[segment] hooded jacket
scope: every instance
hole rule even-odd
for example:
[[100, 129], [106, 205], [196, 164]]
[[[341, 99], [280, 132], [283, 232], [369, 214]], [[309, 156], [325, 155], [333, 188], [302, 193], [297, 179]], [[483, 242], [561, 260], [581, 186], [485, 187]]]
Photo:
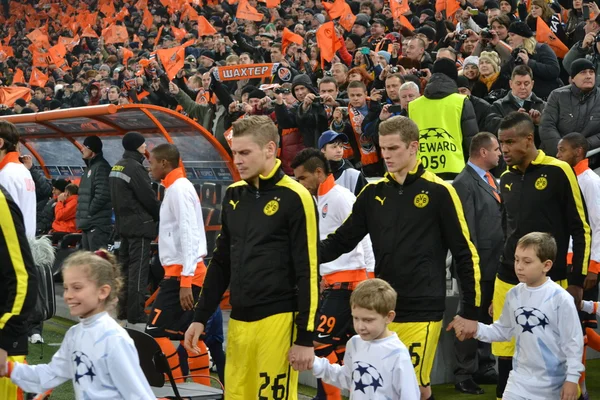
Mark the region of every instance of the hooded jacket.
[[122, 159], [113, 166], [109, 176], [110, 192], [116, 220], [116, 230], [121, 236], [130, 237], [142, 237], [150, 239], [155, 239], [157, 235], [157, 228], [156, 223], [159, 218], [160, 205], [156, 195], [152, 188], [149, 174], [143, 165], [144, 155], [136, 151], [129, 151], [125, 150]]
[[104, 227], [111, 226], [112, 212], [109, 183], [110, 164], [104, 159], [102, 152], [99, 152], [95, 157], [90, 160], [85, 160], [87, 167], [84, 172], [80, 182], [78, 204], [76, 216], [77, 228], [85, 231], [90, 230], [96, 227]]
[[[297, 109], [297, 123], [301, 134], [302, 134], [304, 146], [318, 148], [318, 140], [322, 132], [329, 130], [329, 122], [330, 116], [328, 116], [325, 106], [318, 102], [313, 102], [308, 110], [304, 111], [301, 103]], [[295, 77], [292, 84], [292, 94], [297, 86], [305, 86], [313, 95], [318, 93], [307, 74], [302, 74]]]

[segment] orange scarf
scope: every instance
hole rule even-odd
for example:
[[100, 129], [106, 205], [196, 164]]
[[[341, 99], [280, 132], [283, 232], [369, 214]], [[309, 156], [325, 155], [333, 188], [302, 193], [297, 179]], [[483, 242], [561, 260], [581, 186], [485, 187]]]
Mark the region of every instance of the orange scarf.
[[482, 76], [480, 76], [479, 80], [486, 85], [488, 92], [490, 91], [492, 86], [498, 78], [500, 74], [498, 71], [497, 73], [495, 73], [486, 78]]

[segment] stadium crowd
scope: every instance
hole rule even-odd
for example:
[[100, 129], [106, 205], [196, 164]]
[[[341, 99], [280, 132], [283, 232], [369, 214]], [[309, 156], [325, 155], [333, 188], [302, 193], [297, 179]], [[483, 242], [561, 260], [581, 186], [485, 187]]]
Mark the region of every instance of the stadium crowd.
[[[128, 275], [118, 318], [134, 325], [141, 324], [169, 356], [178, 352], [170, 340], [185, 340], [190, 370], [205, 369], [207, 349], [197, 339], [214, 318], [221, 319], [217, 305], [229, 283], [233, 293], [244, 293], [246, 303], [233, 304], [234, 327], [240, 333], [283, 326], [289, 313], [299, 311], [297, 336], [288, 356], [273, 341], [267, 351], [288, 359], [295, 370], [311, 369], [315, 353], [323, 362], [313, 370], [320, 379], [318, 399], [338, 399], [336, 363], [343, 363], [346, 342], [325, 339], [338, 333], [335, 315], [327, 335], [321, 336], [330, 306], [337, 311], [351, 304], [373, 311], [368, 293], [349, 299], [358, 282], [327, 281], [324, 273], [324, 290], [347, 289], [347, 298], [323, 303], [311, 289], [313, 275], [296, 264], [316, 264], [317, 229], [309, 221], [314, 212], [308, 193], [288, 177], [293, 176], [315, 197], [323, 220], [329, 211], [325, 197], [336, 183], [346, 188], [347, 212], [321, 241], [318, 261], [334, 265], [342, 254], [350, 253], [366, 277], [376, 275], [392, 284], [372, 283], [388, 302], [376, 310], [387, 335], [397, 335], [407, 345], [411, 359], [397, 361], [415, 368], [416, 376], [402, 375], [413, 392], [405, 398], [433, 399], [429, 380], [445, 307], [445, 269], [439, 268], [425, 276], [415, 255], [412, 280], [429, 279], [430, 300], [389, 269], [390, 258], [413, 252], [439, 267], [450, 249], [461, 288], [461, 307], [452, 327], [464, 345], [456, 342], [456, 390], [481, 395], [480, 383], [498, 383], [497, 396], [512, 399], [527, 379], [510, 369], [526, 358], [508, 341], [490, 349], [474, 339], [490, 342], [511, 339], [509, 331], [499, 334], [475, 324], [497, 322], [501, 311], [518, 303], [507, 295], [520, 282], [543, 287], [547, 275], [577, 300], [597, 300], [597, 254], [592, 250], [590, 269], [590, 226], [579, 186], [587, 170], [598, 166], [598, 157], [585, 155], [600, 147], [600, 98], [596, 81], [600, 66], [600, 9], [594, 1], [436, 0], [397, 1], [241, 0], [46, 0], [3, 2], [0, 31], [0, 116], [100, 105], [151, 104], [176, 110], [197, 121], [238, 159], [250, 156], [240, 143], [250, 141], [264, 150], [263, 170], [240, 170], [241, 177], [258, 190], [235, 184], [224, 195], [230, 219], [239, 204], [251, 226], [270, 226], [245, 207], [248, 196], [259, 198], [261, 189], [276, 190], [277, 200], [264, 205], [264, 216], [277, 214], [281, 196], [305, 213], [293, 220], [293, 253], [281, 257], [281, 263], [296, 268], [298, 281], [274, 293], [267, 280], [254, 282], [266, 290], [251, 296], [244, 285], [203, 266], [207, 238], [199, 234], [204, 226], [197, 194], [178, 168], [179, 154], [174, 145], [157, 146], [150, 155], [151, 177], [169, 189], [161, 207], [144, 168], [145, 138], [135, 131], [123, 137], [124, 158], [112, 167], [102, 156], [102, 139], [88, 135], [82, 151], [87, 167], [79, 187], [61, 179], [50, 183], [32, 165], [31, 157], [16, 158], [18, 134], [10, 124], [0, 126], [0, 174], [29, 177], [36, 196], [36, 216], [24, 212], [26, 236], [50, 234], [55, 242], [69, 232], [83, 232], [82, 247], [111, 264], [113, 260], [100, 249], [108, 247], [114, 215], [122, 249], [120, 256]], [[427, 210], [427, 230], [420, 232], [431, 245], [430, 254], [420, 254], [407, 228], [402, 241], [388, 214], [373, 210], [404, 202], [404, 206]], [[148, 248], [157, 234], [165, 276], [148, 321], [143, 309], [146, 294], [140, 289], [150, 263]], [[236, 237], [249, 234], [241, 216], [227, 221], [224, 205], [221, 211], [226, 233], [217, 240], [213, 265], [229, 267]], [[565, 368], [566, 386], [539, 389], [568, 400], [586, 394], [580, 359]], [[533, 248], [545, 271], [534, 278], [515, 274], [516, 257]], [[522, 221], [519, 198], [529, 174], [543, 174], [532, 183], [530, 220]], [[560, 353], [561, 343], [578, 353], [583, 347], [566, 329], [542, 339], [559, 343], [548, 352]], [[571, 307], [569, 317], [577, 318], [571, 299], [558, 286], [543, 290]], [[469, 203], [475, 196], [471, 177], [485, 187], [487, 203]], [[213, 356], [218, 352], [221, 381], [225, 362], [221, 344], [205, 341]], [[244, 399], [256, 389], [251, 378], [244, 388], [226, 388]], [[228, 362], [249, 369], [239, 350], [228, 353]], [[267, 384], [282, 371], [265, 363]], [[30, 342], [40, 341], [41, 327], [29, 327]], [[255, 249], [268, 242], [269, 229], [263, 238], [254, 231]], [[281, 292], [300, 290], [295, 306]], [[588, 205], [592, 231], [597, 225], [595, 208]], [[242, 251], [239, 262], [255, 265], [257, 261]], [[402, 168], [390, 161], [401, 147]], [[552, 236], [520, 237], [535, 231], [548, 231]], [[18, 382], [27, 370], [19, 365], [13, 379]], [[382, 181], [368, 186], [366, 177], [384, 177]], [[430, 173], [454, 182], [454, 190]], [[108, 269], [110, 265], [93, 257], [89, 261]], [[532, 345], [534, 359], [547, 354]], [[177, 307], [177, 313], [161, 314], [164, 307]], [[589, 314], [595, 314], [598, 305], [585, 304]], [[293, 206], [282, 207], [280, 214], [291, 215]], [[417, 223], [408, 216], [401, 216], [406, 226]], [[240, 304], [248, 319], [240, 324]], [[269, 264], [268, 251], [256, 254]], [[268, 294], [283, 300], [274, 307]], [[508, 215], [507, 226], [501, 226], [501, 213]], [[382, 338], [360, 334], [365, 342]], [[314, 330], [315, 315], [325, 320]], [[174, 371], [180, 367], [177, 359], [169, 360]], [[540, 372], [537, 382], [544, 384], [547, 376]], [[29, 172], [12, 166], [21, 162]], [[143, 269], [126, 268], [139, 262]], [[434, 194], [443, 200], [429, 203]], [[565, 217], [550, 221], [549, 214]]]

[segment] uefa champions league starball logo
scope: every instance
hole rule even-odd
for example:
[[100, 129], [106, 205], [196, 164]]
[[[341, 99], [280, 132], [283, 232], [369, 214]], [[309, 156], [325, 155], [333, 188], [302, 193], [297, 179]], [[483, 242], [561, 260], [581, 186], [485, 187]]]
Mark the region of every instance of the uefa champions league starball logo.
[[372, 390], [372, 393], [376, 393], [377, 389], [383, 386], [383, 378], [375, 367], [368, 363], [360, 361], [353, 362], [353, 374], [352, 378], [354, 383], [355, 391], [360, 391], [366, 394]]
[[92, 383], [96, 375], [94, 366], [92, 362], [86, 354], [80, 351], [74, 351], [72, 354], [72, 360], [75, 365], [75, 376], [74, 376], [76, 384], [81, 384], [85, 382], [85, 379], [89, 379]]
[[545, 329], [546, 326], [549, 325], [549, 319], [543, 312], [536, 308], [532, 307], [520, 307], [515, 311], [515, 315], [516, 323], [523, 328], [523, 333], [528, 332], [533, 333], [533, 328], [539, 327]]

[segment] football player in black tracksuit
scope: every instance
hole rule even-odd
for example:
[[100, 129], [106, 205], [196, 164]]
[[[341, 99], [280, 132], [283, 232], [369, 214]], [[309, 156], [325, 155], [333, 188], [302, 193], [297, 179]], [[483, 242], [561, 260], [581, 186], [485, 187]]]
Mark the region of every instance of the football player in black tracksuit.
[[417, 125], [407, 117], [395, 116], [380, 124], [379, 143], [389, 172], [378, 182], [368, 184], [356, 199], [352, 212], [343, 225], [321, 242], [320, 251], [321, 263], [329, 262], [354, 248], [366, 235], [370, 233], [376, 262], [375, 276], [389, 282], [398, 294], [395, 321], [389, 326], [409, 349], [421, 389], [422, 398], [431, 399], [430, 375], [441, 330], [445, 305], [446, 283], [446, 257], [449, 248], [454, 258], [463, 296], [461, 317], [457, 317], [474, 334], [477, 328], [478, 308], [480, 304], [480, 276], [477, 251], [470, 240], [461, 202], [454, 188], [432, 173], [425, 170], [417, 158], [419, 134]]
[[[34, 309], [37, 297], [37, 283], [34, 262], [25, 233], [25, 228], [21, 211], [5, 189], [0, 185], [0, 376], [3, 376], [7, 361], [16, 361], [23, 362], [28, 351], [27, 322], [27, 317]], [[23, 397], [22, 391], [7, 378], [0, 378], [0, 399], [7, 400], [16, 400]]]
[[[573, 295], [579, 310], [583, 293], [583, 284], [589, 264], [591, 239], [586, 209], [576, 176], [569, 164], [546, 155], [535, 147], [534, 138], [534, 125], [530, 117], [523, 113], [513, 112], [502, 120], [499, 130], [499, 140], [508, 169], [501, 177], [500, 188], [504, 206], [503, 222], [506, 240], [495, 283], [493, 301], [493, 314], [495, 321], [500, 317], [507, 291], [519, 283], [514, 268], [514, 256], [518, 239], [531, 232], [548, 232], [556, 239], [558, 249], [556, 260], [548, 274], [551, 279], [562, 286]], [[499, 379], [496, 396], [501, 399], [511, 368], [515, 345], [514, 339], [512, 342], [492, 343], [492, 353], [498, 357], [498, 371]], [[570, 237], [573, 237], [573, 252], [572, 267], [567, 265], [567, 256]]]
[[145, 323], [147, 318], [144, 312], [145, 295], [148, 283], [151, 241], [157, 237], [157, 223], [159, 216], [160, 204], [151, 186], [151, 182], [148, 172], [143, 164], [146, 145], [144, 137], [139, 132], [129, 132], [123, 138], [122, 143], [125, 150], [123, 158], [113, 166], [109, 176], [112, 203], [116, 219], [116, 229], [121, 239], [121, 245], [119, 251], [119, 260], [123, 268], [126, 284], [120, 299], [119, 319], [125, 319], [130, 323]]
[[228, 337], [225, 376], [227, 383], [224, 396], [229, 400], [266, 399], [297, 399], [298, 373], [290, 368], [302, 370], [311, 368], [314, 360], [313, 340], [319, 295], [318, 280], [318, 224], [315, 201], [307, 190], [283, 172], [280, 161], [275, 158], [279, 138], [277, 128], [267, 116], [252, 116], [233, 123], [232, 152], [236, 166], [243, 180], [235, 183], [227, 189], [222, 206], [222, 226], [195, 313], [195, 320], [186, 333], [186, 348], [192, 349], [208, 320], [220, 302], [223, 294], [229, 285], [232, 309]]

